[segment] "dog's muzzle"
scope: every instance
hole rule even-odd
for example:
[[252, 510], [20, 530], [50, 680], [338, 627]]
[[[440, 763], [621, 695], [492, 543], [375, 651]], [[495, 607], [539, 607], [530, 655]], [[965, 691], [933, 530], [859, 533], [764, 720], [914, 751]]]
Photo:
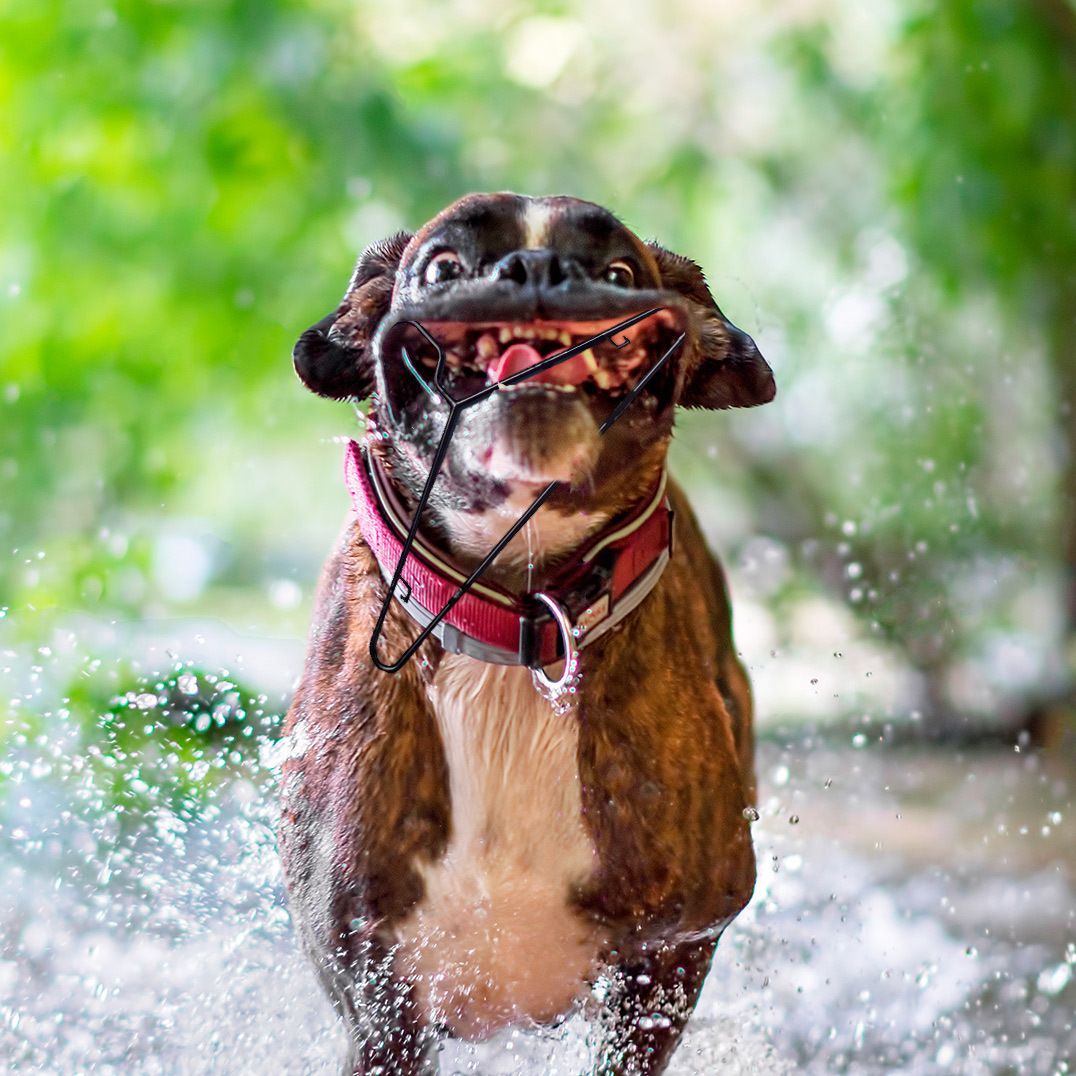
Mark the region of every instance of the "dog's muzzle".
[[[539, 671], [564, 657], [566, 679], [574, 651], [597, 637], [636, 607], [655, 585], [670, 555], [671, 512], [664, 497], [664, 474], [658, 489], [642, 508], [582, 546], [553, 588], [519, 598], [477, 581], [561, 483], [552, 481], [466, 578], [441, 555], [419, 542], [418, 525], [461, 415], [494, 393], [546, 372], [661, 311], [658, 306], [636, 314], [552, 356], [514, 372], [462, 398], [454, 397], [446, 378], [446, 353], [428, 329], [417, 321], [398, 321], [416, 328], [439, 353], [431, 383], [405, 349], [401, 349], [404, 363], [426, 393], [450, 410], [413, 517], [404, 531], [403, 515], [373, 461], [353, 441], [348, 451], [347, 476], [360, 526], [389, 584], [369, 645], [373, 663], [385, 673], [397, 673], [432, 633], [447, 650], [502, 664], [522, 664]], [[422, 629], [413, 642], [392, 663], [381, 660], [377, 647], [394, 596]], [[602, 435], [620, 418], [686, 340], [683, 332], [618, 403], [599, 429]]]

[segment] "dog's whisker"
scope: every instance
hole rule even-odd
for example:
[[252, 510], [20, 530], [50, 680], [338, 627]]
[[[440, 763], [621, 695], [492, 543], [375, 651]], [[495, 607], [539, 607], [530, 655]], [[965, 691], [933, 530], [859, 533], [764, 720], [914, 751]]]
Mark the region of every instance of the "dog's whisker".
[[524, 534], [527, 551], [527, 592], [533, 592], [533, 576], [535, 564], [535, 537], [536, 537], [533, 519], [529, 519], [524, 530]]

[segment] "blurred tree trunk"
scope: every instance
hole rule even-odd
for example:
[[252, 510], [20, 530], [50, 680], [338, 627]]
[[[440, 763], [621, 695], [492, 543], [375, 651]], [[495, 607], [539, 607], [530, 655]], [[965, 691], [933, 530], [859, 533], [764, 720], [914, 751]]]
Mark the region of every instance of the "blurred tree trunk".
[[[1068, 681], [1057, 696], [1040, 701], [1029, 717], [1035, 739], [1048, 745], [1072, 744], [1076, 739], [1076, 275], [1061, 279], [1046, 335], [1050, 360], [1059, 397], [1057, 410], [1059, 439], [1062, 458], [1059, 487], [1060, 553], [1062, 557], [1065, 619], [1065, 658]], [[1076, 19], [1073, 43], [1076, 48]]]
[[[1039, 738], [1048, 742], [1069, 741], [1076, 735], [1076, 263], [1056, 266], [1055, 289], [1046, 336], [1050, 362], [1058, 392], [1058, 429], [1062, 455], [1059, 495], [1060, 544], [1063, 567], [1064, 605], [1066, 621], [1065, 656], [1069, 681], [1060, 698], [1048, 701], [1037, 716]], [[1057, 37], [1059, 48], [1067, 62], [1071, 94], [1069, 118], [1076, 122], [1076, 9], [1066, 0], [1032, 0]], [[1060, 243], [1060, 250], [1072, 250], [1072, 236], [1068, 244]], [[1075, 151], [1069, 164], [1076, 168]]]
[[1070, 643], [1076, 648], [1076, 280], [1061, 298], [1051, 326], [1050, 339], [1050, 356], [1060, 397], [1059, 406], [1059, 428], [1064, 456], [1060, 491], [1062, 534], [1062, 551], [1067, 571], [1065, 581], [1067, 626]]

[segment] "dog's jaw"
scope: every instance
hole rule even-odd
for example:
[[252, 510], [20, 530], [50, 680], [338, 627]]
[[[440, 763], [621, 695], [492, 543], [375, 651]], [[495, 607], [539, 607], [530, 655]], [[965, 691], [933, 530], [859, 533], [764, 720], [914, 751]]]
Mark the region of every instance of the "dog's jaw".
[[[425, 459], [427, 470], [449, 418], [449, 405], [441, 393], [461, 402], [504, 384], [479, 402], [461, 409], [440, 482], [446, 489], [433, 502], [467, 500], [470, 507], [496, 507], [525, 487], [537, 492], [553, 481], [584, 495], [600, 465], [630, 470], [639, 451], [671, 430], [672, 377], [663, 369], [644, 390], [618, 426], [634, 426], [631, 451], [609, 450], [616, 438], [602, 440], [600, 427], [677, 337], [677, 315], [662, 310], [614, 335], [610, 331], [625, 318], [521, 322], [461, 321], [423, 321], [421, 333], [401, 313], [380, 338], [378, 350], [378, 394], [374, 405], [380, 427], [391, 431], [393, 443], [407, 443], [415, 460]], [[591, 340], [597, 343], [527, 378], [528, 369]]]
[[574, 390], [566, 393], [550, 387], [525, 385], [509, 392], [496, 394], [466, 414], [462, 421], [460, 462], [471, 471], [488, 474], [499, 482], [506, 483], [513, 492], [533, 490], [535, 495], [550, 482], [564, 483], [574, 488], [582, 487], [591, 479], [600, 451], [599, 428], [589, 408]]

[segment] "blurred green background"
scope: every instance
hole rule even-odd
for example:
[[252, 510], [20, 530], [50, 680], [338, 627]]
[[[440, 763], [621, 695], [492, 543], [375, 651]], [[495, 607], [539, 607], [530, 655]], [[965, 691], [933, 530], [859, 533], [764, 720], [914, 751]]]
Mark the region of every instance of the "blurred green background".
[[338, 438], [356, 429], [353, 410], [305, 395], [290, 370], [291, 342], [336, 304], [360, 248], [478, 188], [573, 194], [607, 204], [637, 231], [700, 261], [725, 312], [754, 336], [778, 375], [778, 401], [758, 411], [685, 416], [674, 455], [713, 543], [732, 569], [739, 643], [752, 670], [764, 723], [844, 721], [896, 731], [1034, 730], [1049, 739], [1067, 727], [1076, 662], [1076, 9], [1071, 0], [772, 0], [768, 2], [328, 0], [0, 0], [0, 642], [8, 734], [25, 740], [51, 712], [67, 715], [86, 679], [106, 678], [93, 717], [137, 680], [193, 668], [239, 667], [247, 692], [282, 700], [298, 672], [315, 575], [347, 511]]

